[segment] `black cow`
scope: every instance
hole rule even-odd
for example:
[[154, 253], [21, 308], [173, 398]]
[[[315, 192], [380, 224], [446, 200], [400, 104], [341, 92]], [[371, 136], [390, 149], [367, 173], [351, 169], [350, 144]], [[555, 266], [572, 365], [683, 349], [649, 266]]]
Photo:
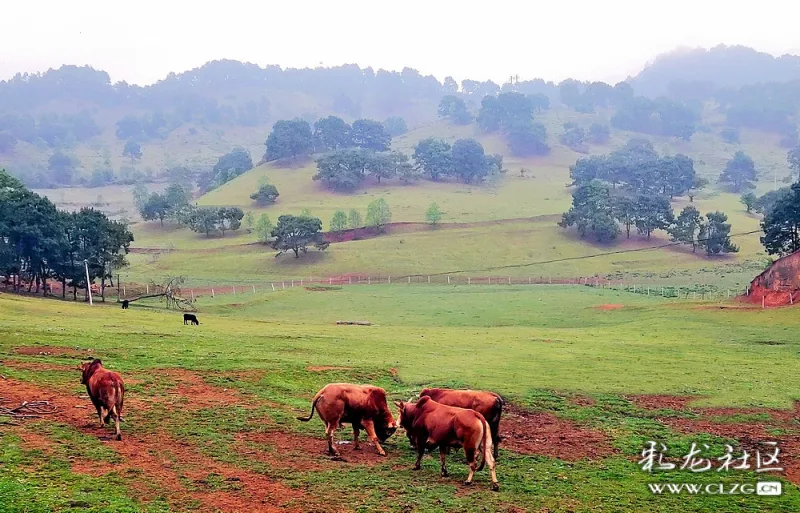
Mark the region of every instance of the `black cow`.
[[128, 309], [129, 305], [129, 300], [123, 300], [122, 303], [122, 309]]
[[184, 321], [184, 325], [186, 325], [188, 321], [189, 323], [190, 321], [192, 325], [199, 325], [199, 322], [197, 318], [194, 314], [188, 313], [184, 313], [183, 317]]

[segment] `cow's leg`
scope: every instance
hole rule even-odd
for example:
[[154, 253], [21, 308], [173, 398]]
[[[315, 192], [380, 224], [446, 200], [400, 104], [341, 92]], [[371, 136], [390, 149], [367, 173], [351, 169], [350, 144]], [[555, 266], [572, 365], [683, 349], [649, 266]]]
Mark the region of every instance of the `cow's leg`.
[[326, 432], [325, 430], [328, 446], [328, 453], [333, 456], [338, 457], [339, 455], [338, 451], [334, 448], [334, 434], [337, 427], [335, 421], [330, 423], [326, 423]]
[[499, 432], [499, 418], [498, 421], [493, 423], [489, 424], [493, 446], [493, 455], [496, 460], [499, 455], [499, 445], [500, 441]]
[[474, 474], [476, 470], [476, 459], [475, 448], [470, 448], [464, 447], [466, 457], [469, 468], [469, 473], [467, 478], [464, 484], [468, 486], [472, 484]]
[[359, 428], [357, 424], [353, 424], [353, 450], [360, 450], [359, 440], [360, 432]]
[[105, 420], [106, 416], [104, 413], [104, 409], [101, 405], [97, 407], [97, 411], [100, 421], [100, 426], [101, 428], [105, 426]]
[[447, 447], [440, 446], [440, 455], [441, 477], [448, 477], [448, 471], [446, 465], [446, 456], [449, 451]]
[[425, 439], [421, 437], [416, 439], [416, 443], [417, 459], [413, 468], [413, 470], [420, 470], [421, 466], [421, 461], [423, 457], [425, 450]]
[[495, 491], [499, 491], [499, 484], [497, 480], [495, 468], [496, 465], [494, 461], [490, 466], [492, 483], [492, 490]]
[[361, 423], [370, 439], [375, 445], [379, 454], [382, 456], [386, 456], [386, 454], [382, 447], [381, 448], [380, 442], [375, 432], [373, 422], [370, 420], [362, 420]]

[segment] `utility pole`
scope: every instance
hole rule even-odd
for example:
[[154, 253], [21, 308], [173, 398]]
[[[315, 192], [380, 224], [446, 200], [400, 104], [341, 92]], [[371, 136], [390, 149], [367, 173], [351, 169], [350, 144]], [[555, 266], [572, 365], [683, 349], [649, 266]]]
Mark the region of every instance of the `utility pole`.
[[88, 260], [84, 260], [85, 270], [86, 279], [87, 283], [87, 288], [90, 306], [93, 305], [93, 301], [92, 296], [91, 287], [89, 279], [88, 264]]

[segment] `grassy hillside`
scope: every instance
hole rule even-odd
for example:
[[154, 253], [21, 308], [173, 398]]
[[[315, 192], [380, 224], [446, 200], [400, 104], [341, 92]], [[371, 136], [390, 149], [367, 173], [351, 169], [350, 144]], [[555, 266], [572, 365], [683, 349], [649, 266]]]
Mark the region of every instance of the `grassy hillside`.
[[[503, 138], [481, 134], [474, 125], [456, 126], [443, 122], [428, 124], [392, 141], [394, 148], [410, 153], [421, 138], [440, 137], [450, 140], [476, 136], [490, 153], [504, 153], [507, 172], [496, 180], [478, 186], [424, 180], [408, 185], [393, 181], [379, 185], [371, 182], [352, 194], [330, 192], [312, 178], [316, 171], [313, 161], [290, 169], [264, 164], [196, 200], [201, 205], [233, 205], [255, 214], [268, 213], [274, 222], [280, 214], [297, 214], [306, 209], [322, 219], [325, 230], [335, 210], [358, 209], [364, 216], [368, 203], [383, 196], [392, 208], [392, 222], [423, 223], [426, 207], [435, 200], [444, 212], [443, 223], [459, 223], [434, 229], [423, 227], [397, 227], [379, 238], [335, 244], [325, 253], [312, 252], [297, 260], [287, 255], [276, 258], [271, 248], [253, 244], [254, 236], [243, 229], [234, 234], [208, 238], [174, 226], [161, 227], [156, 223], [140, 223], [135, 226], [136, 247], [177, 249], [161, 256], [131, 255], [132, 267], [122, 272], [130, 282], [174, 274], [187, 274], [196, 284], [257, 283], [292, 277], [350, 274], [393, 276], [470, 270], [474, 274], [492, 275], [573, 277], [600, 274], [635, 280], [721, 285], [737, 288], [745, 285], [763, 267], [766, 256], [755, 234], [733, 238], [741, 250], [738, 254], [710, 259], [680, 247], [482, 272], [484, 268], [592, 255], [597, 253], [642, 248], [668, 243], [666, 234], [658, 231], [650, 241], [635, 234], [612, 245], [599, 245], [581, 240], [572, 232], [555, 225], [570, 204], [569, 167], [581, 155], [557, 143], [564, 121], [572, 120], [585, 125], [604, 118], [606, 112], [590, 116], [556, 108], [539, 117], [547, 125], [552, 151], [547, 157], [524, 159], [510, 157]], [[689, 143], [669, 138], [651, 137], [660, 153], [687, 153], [694, 159], [697, 171], [713, 183], [695, 198], [694, 205], [703, 213], [718, 210], [727, 212], [735, 234], [759, 230], [760, 215], [746, 213], [737, 195], [719, 190], [715, 181], [727, 161], [738, 148], [753, 156], [760, 174], [758, 194], [772, 189], [775, 171], [780, 185], [788, 172], [784, 152], [773, 138], [757, 132], [744, 132], [741, 145], [724, 144], [716, 133], [699, 133]], [[263, 209], [254, 205], [248, 196], [264, 176], [281, 191], [277, 203]], [[639, 134], [614, 132], [609, 144], [592, 146], [591, 153], [606, 154]], [[689, 203], [688, 198], [676, 198], [672, 207], [677, 212]], [[523, 166], [530, 172], [523, 178], [518, 172]]]

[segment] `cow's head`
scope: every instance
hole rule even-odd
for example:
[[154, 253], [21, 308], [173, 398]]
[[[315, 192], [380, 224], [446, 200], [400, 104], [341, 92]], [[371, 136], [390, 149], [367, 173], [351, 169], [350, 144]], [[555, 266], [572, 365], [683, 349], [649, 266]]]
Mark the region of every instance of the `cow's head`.
[[77, 369], [81, 372], [81, 384], [86, 384], [91, 376], [96, 370], [98, 368], [102, 366], [102, 363], [100, 359], [92, 359], [92, 361], [87, 361], [82, 364], [78, 365]]
[[388, 406], [384, 390], [375, 390], [373, 395], [374, 403], [378, 410], [378, 412], [374, 421], [376, 435], [381, 442], [385, 442], [388, 438], [394, 434], [397, 429], [397, 425], [393, 416]]
[[412, 428], [416, 413], [416, 405], [413, 403], [401, 401], [395, 401], [395, 405], [399, 408], [400, 413], [399, 418], [399, 425], [405, 430], [407, 438], [413, 443]]

